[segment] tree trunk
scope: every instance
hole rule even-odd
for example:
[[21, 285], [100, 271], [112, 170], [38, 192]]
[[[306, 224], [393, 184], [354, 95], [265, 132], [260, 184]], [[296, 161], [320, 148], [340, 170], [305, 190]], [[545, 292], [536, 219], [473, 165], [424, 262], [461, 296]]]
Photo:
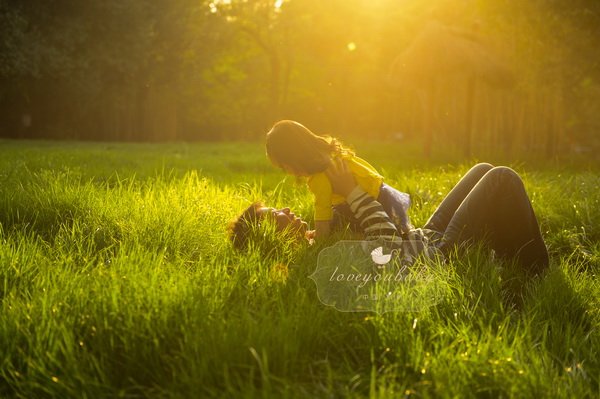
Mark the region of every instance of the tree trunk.
[[423, 136], [424, 140], [423, 147], [424, 156], [429, 159], [431, 156], [433, 141], [433, 120], [435, 109], [435, 84], [433, 81], [429, 81], [427, 89], [423, 91], [424, 96], [423, 129]]
[[475, 76], [470, 75], [467, 80], [466, 104], [465, 117], [465, 130], [463, 148], [465, 158], [470, 158], [472, 154], [472, 142], [474, 119], [474, 99], [476, 88]]

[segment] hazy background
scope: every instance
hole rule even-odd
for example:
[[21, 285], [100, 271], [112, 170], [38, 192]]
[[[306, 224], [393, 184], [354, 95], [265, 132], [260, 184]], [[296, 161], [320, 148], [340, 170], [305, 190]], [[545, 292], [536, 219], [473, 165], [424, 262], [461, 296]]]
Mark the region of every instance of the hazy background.
[[349, 138], [380, 139], [418, 142], [425, 155], [434, 150], [456, 150], [468, 156], [489, 152], [550, 157], [573, 154], [594, 154], [600, 147], [600, 1], [594, 0], [244, 0], [114, 0], [92, 1], [70, 0], [0, 1], [0, 137], [84, 140], [153, 141], [235, 140], [261, 138], [276, 119], [297, 119], [316, 132]]

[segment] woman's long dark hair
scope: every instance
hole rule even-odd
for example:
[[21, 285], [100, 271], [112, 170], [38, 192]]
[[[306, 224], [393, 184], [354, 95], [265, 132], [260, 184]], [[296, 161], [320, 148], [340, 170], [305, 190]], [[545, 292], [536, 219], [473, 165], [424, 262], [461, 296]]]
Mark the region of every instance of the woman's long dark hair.
[[354, 154], [351, 150], [343, 146], [341, 142], [333, 137], [316, 135], [300, 123], [289, 120], [281, 120], [275, 124], [267, 134], [266, 141], [266, 149], [268, 157], [276, 166], [289, 168], [296, 175], [310, 175], [325, 171], [328, 167], [333, 157]]

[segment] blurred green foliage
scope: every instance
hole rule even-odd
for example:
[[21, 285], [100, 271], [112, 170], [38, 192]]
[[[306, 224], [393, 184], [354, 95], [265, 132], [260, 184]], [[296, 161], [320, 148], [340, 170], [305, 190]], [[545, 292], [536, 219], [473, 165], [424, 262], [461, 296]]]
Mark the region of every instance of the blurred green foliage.
[[[525, 154], [538, 153], [550, 156], [572, 152], [592, 152], [599, 144], [597, 110], [600, 105], [600, 55], [600, 3], [593, 0], [534, 0], [517, 2], [502, 0], [427, 1], [417, 0], [283, 0], [189, 0], [21, 1], [0, 0], [0, 115], [5, 122], [0, 127], [0, 136], [11, 137], [143, 141], [217, 140], [261, 137], [276, 119], [298, 119], [317, 132], [368, 137], [400, 137], [419, 140], [430, 131], [436, 147], [474, 142], [474, 154], [482, 148]], [[477, 62], [492, 55], [514, 75], [514, 85], [494, 89], [479, 83], [470, 103], [465, 77], [445, 71], [443, 64], [423, 85], [391, 73], [392, 64], [432, 21], [442, 25], [452, 40], [467, 40], [483, 50]], [[466, 59], [466, 80], [472, 67]]]

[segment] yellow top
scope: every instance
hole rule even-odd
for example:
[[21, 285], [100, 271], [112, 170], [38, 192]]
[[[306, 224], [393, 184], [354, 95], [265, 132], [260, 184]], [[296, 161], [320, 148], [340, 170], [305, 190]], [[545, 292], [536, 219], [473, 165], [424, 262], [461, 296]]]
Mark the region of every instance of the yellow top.
[[[314, 217], [315, 221], [327, 221], [332, 219], [333, 215], [332, 206], [343, 203], [345, 198], [332, 192], [331, 184], [325, 173], [321, 172], [308, 177], [308, 186], [314, 195], [315, 199], [314, 207], [315, 211]], [[383, 178], [374, 167], [364, 160], [356, 156], [342, 156], [359, 186], [374, 198], [377, 199]]]

